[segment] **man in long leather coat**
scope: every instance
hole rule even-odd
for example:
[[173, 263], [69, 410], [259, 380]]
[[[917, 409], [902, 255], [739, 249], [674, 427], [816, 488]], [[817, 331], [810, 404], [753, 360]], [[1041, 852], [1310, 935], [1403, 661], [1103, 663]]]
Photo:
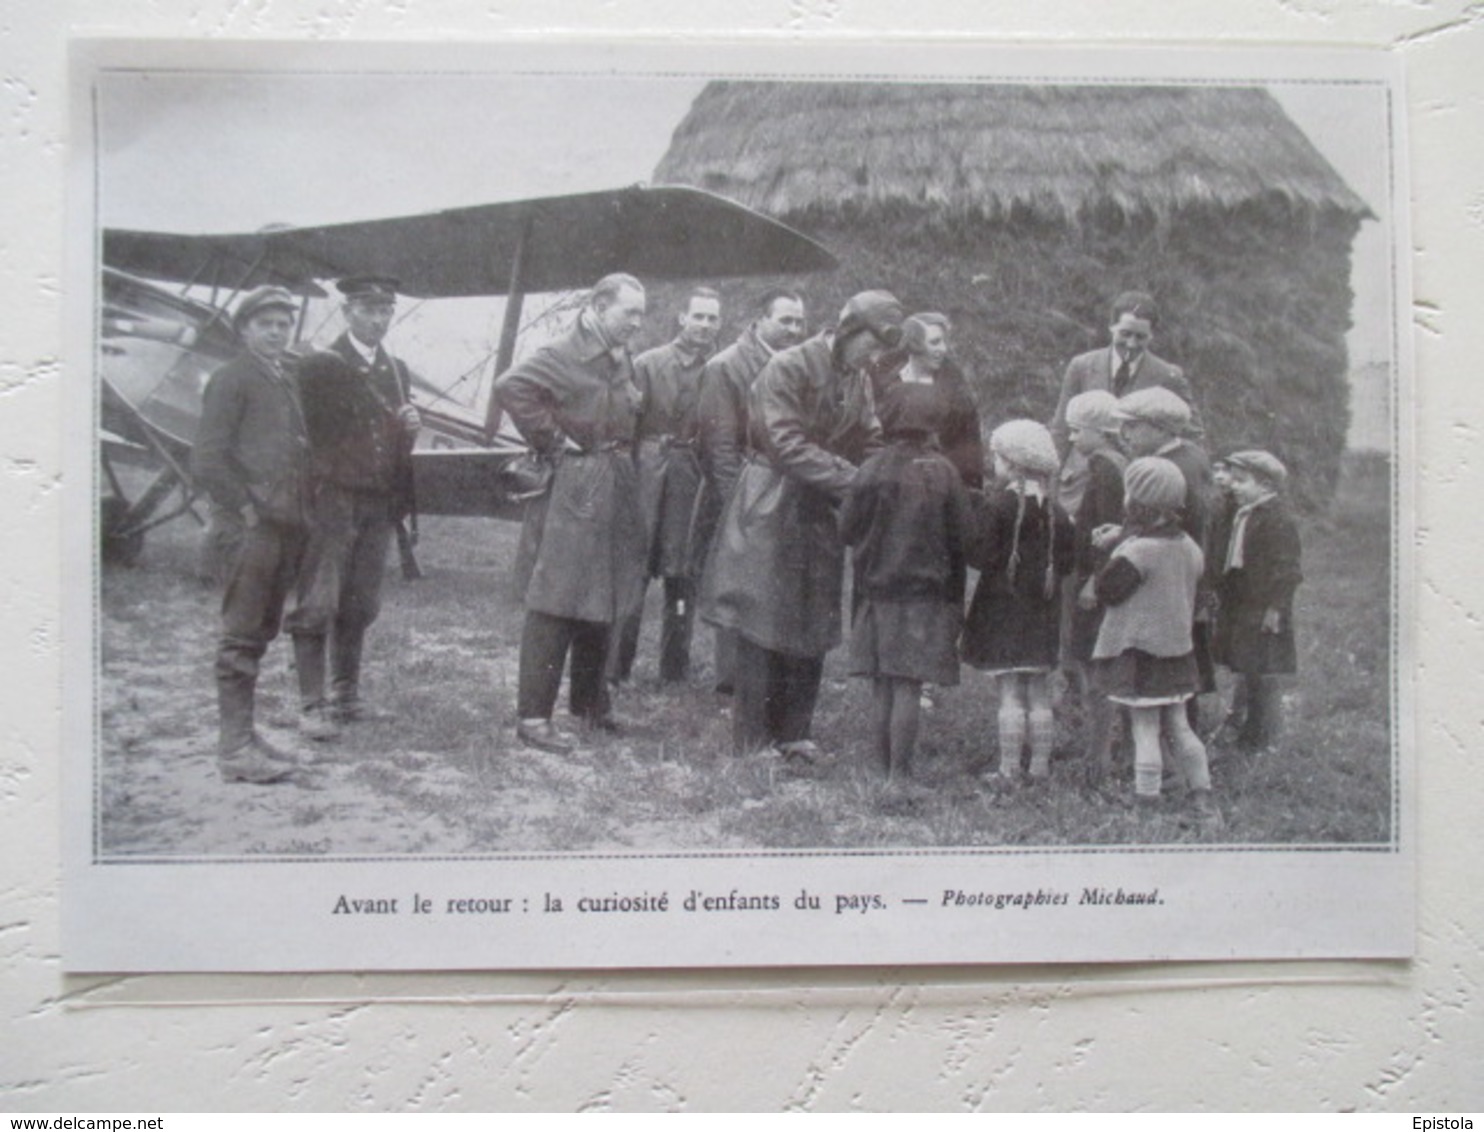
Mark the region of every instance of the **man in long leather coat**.
[[857, 466], [882, 443], [865, 367], [900, 342], [903, 311], [896, 298], [882, 290], [858, 293], [845, 304], [837, 328], [780, 353], [766, 364], [750, 394], [749, 455], [724, 514], [711, 570], [705, 579], [702, 612], [707, 621], [738, 634], [733, 737], [735, 753], [747, 755], [770, 745], [784, 758], [809, 762], [819, 754], [809, 735], [826, 653], [841, 641], [844, 549], [837, 530], [837, 509], [856, 474]]
[[[724, 507], [740, 476], [747, 447], [749, 394], [758, 375], [777, 352], [800, 343], [806, 326], [802, 297], [791, 289], [771, 288], [760, 297], [757, 317], [735, 342], [710, 359], [701, 373], [698, 406], [697, 437], [705, 484], [696, 505], [691, 540], [693, 576], [702, 576]], [[732, 629], [715, 628], [715, 687], [722, 694], [733, 693], [736, 643]]]
[[[690, 647], [694, 621], [694, 574], [690, 543], [694, 508], [703, 480], [697, 445], [697, 407], [701, 372], [713, 350], [721, 320], [720, 295], [709, 287], [693, 289], [679, 318], [680, 333], [673, 341], [640, 354], [634, 361], [635, 381], [642, 399], [638, 429], [638, 459], [640, 494], [647, 540], [646, 577], [663, 579], [664, 605], [659, 671], [661, 682], [680, 682], [688, 676]], [[641, 629], [643, 597], [630, 616], [623, 622], [609, 656], [609, 676], [616, 682], [630, 677]]]
[[300, 730], [311, 739], [331, 739], [339, 723], [359, 721], [372, 714], [360, 698], [360, 674], [365, 633], [379, 613], [382, 582], [396, 527], [413, 509], [411, 450], [421, 418], [410, 402], [410, 376], [406, 364], [386, 351], [383, 342], [395, 311], [397, 280], [365, 276], [340, 280], [346, 329], [328, 348], [300, 362], [299, 379], [310, 440], [315, 484], [315, 536], [311, 545], [311, 573], [292, 627], [301, 696]]
[[555, 463], [549, 492], [529, 504], [522, 533], [517, 582], [527, 610], [521, 645], [517, 737], [527, 745], [554, 752], [570, 750], [577, 740], [554, 726], [552, 716], [569, 650], [571, 654], [569, 701], [573, 715], [595, 728], [615, 729], [604, 676], [610, 629], [632, 611], [642, 590], [644, 563], [643, 525], [633, 451], [640, 401], [627, 344], [642, 325], [646, 302], [643, 286], [630, 275], [611, 275], [596, 283], [572, 330], [513, 367], [497, 381], [495, 393], [508, 417], [535, 451]]

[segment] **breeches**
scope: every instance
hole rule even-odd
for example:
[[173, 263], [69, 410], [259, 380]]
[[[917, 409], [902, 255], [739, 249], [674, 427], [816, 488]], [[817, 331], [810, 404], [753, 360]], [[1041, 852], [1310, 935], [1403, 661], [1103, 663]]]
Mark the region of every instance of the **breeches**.
[[308, 556], [308, 577], [288, 627], [294, 635], [324, 636], [332, 631], [357, 635], [363, 632], [379, 615], [381, 590], [389, 550], [396, 533], [385, 495], [327, 490], [322, 494]]
[[254, 683], [262, 656], [280, 629], [287, 597], [301, 583], [309, 540], [306, 530], [266, 521], [244, 531], [241, 548], [231, 568], [223, 596], [221, 630], [216, 666], [218, 681]]

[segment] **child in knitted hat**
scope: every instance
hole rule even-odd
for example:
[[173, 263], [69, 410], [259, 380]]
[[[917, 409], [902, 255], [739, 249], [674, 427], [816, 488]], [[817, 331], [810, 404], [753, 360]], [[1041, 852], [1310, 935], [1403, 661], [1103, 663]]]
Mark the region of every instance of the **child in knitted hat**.
[[1031, 777], [1047, 778], [1054, 733], [1049, 676], [1059, 662], [1059, 581], [1073, 566], [1073, 534], [1071, 520], [1050, 494], [1059, 463], [1049, 430], [1033, 420], [1012, 420], [997, 427], [988, 438], [997, 482], [980, 497], [973, 561], [981, 573], [968, 613], [961, 649], [964, 661], [995, 675], [999, 692], [1000, 782], [1013, 781], [1019, 777], [1022, 749], [1029, 737]]
[[1245, 450], [1228, 455], [1225, 462], [1235, 509], [1213, 549], [1220, 602], [1216, 638], [1216, 656], [1240, 678], [1237, 710], [1245, 700], [1245, 717], [1237, 736], [1238, 748], [1249, 753], [1270, 750], [1281, 738], [1282, 676], [1296, 671], [1296, 649], [1293, 622], [1293, 596], [1302, 579], [1299, 529], [1282, 496], [1288, 470], [1274, 455], [1262, 450]]
[[1220, 815], [1209, 799], [1211, 786], [1206, 749], [1189, 724], [1184, 704], [1199, 688], [1191, 630], [1198, 583], [1205, 563], [1201, 549], [1180, 527], [1180, 509], [1186, 495], [1186, 480], [1178, 466], [1162, 457], [1142, 457], [1131, 462], [1125, 472], [1125, 523], [1122, 530], [1106, 528], [1094, 534], [1094, 541], [1106, 547], [1118, 544], [1095, 582], [1096, 597], [1106, 610], [1093, 652], [1095, 685], [1112, 701], [1128, 708], [1135, 749], [1135, 795], [1142, 800], [1159, 799], [1163, 767], [1162, 733], [1179, 761], [1199, 819], [1208, 826], [1220, 825]]
[[944, 686], [958, 684], [959, 669], [956, 645], [962, 620], [965, 579], [965, 547], [973, 521], [969, 494], [953, 464], [939, 451], [934, 434], [946, 416], [942, 400], [931, 385], [906, 384], [898, 391], [891, 444], [862, 464], [847, 494], [840, 518], [841, 539], [854, 551], [856, 605], [850, 647], [850, 674], [872, 679], [874, 746], [880, 771], [896, 786], [910, 778], [924, 681]]
[[1118, 441], [1123, 419], [1117, 413], [1117, 399], [1105, 389], [1080, 393], [1068, 402], [1066, 416], [1072, 448], [1085, 460], [1086, 485], [1074, 516], [1075, 544], [1072, 583], [1075, 599], [1069, 612], [1070, 630], [1063, 664], [1074, 672], [1082, 694], [1086, 724], [1087, 759], [1086, 772], [1090, 784], [1102, 783], [1110, 767], [1116, 709], [1092, 684], [1089, 667], [1104, 611], [1094, 595], [1093, 580], [1108, 558], [1108, 552], [1093, 544], [1092, 531], [1122, 524], [1124, 515], [1124, 470], [1129, 462]]

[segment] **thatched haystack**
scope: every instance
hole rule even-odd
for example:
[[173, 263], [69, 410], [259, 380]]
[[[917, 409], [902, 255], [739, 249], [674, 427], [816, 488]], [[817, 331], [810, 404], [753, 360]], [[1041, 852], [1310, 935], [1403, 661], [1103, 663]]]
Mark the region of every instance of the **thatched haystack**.
[[[1157, 295], [1164, 313], [1156, 351], [1187, 368], [1206, 416], [1213, 451], [1260, 443], [1294, 468], [1300, 500], [1323, 504], [1332, 494], [1348, 422], [1345, 333], [1350, 323], [1349, 248], [1367, 209], [1266, 91], [1257, 88], [727, 81], [709, 84], [676, 131], [654, 180], [703, 187], [780, 218], [819, 239], [842, 258], [841, 270], [800, 280], [813, 320], [830, 318], [846, 296], [863, 287], [887, 286], [911, 309], [941, 309], [955, 323], [955, 347], [991, 423], [1016, 415], [1049, 418], [1066, 362], [1076, 353], [1107, 344], [1106, 304], [1120, 290], [1143, 289]], [[729, 313], [742, 320], [745, 297], [761, 289], [754, 280], [725, 287]], [[679, 301], [675, 292], [660, 291], [655, 306], [667, 321]]]

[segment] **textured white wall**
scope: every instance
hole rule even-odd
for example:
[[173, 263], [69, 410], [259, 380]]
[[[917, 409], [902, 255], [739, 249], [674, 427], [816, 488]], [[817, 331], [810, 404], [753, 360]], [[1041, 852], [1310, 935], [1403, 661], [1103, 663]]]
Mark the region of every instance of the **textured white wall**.
[[[1458, 1110], [1484, 1107], [1484, 900], [1477, 862], [1484, 845], [1484, 745], [1477, 703], [1484, 702], [1477, 466], [1484, 457], [1478, 358], [1484, 357], [1479, 278], [1484, 246], [1484, 12], [1459, 0], [1043, 0], [1035, 5], [1001, 0], [771, 0], [602, 0], [439, 2], [432, 0], [57, 0], [0, 7], [0, 283], [6, 299], [0, 329], [0, 632], [7, 674], [0, 692], [0, 1018], [0, 1108], [32, 1110], [624, 1108], [1273, 1108]], [[872, 972], [816, 976], [524, 979], [484, 976], [136, 979], [105, 987], [60, 976], [57, 908], [58, 370], [60, 359], [59, 294], [66, 36], [76, 34], [334, 39], [479, 37], [540, 29], [617, 33], [739, 30], [807, 36], [972, 32], [1047, 40], [1205, 40], [1399, 45], [1408, 57], [1414, 162], [1419, 435], [1421, 850], [1419, 959], [1411, 965], [1264, 965], [1100, 971]]]

